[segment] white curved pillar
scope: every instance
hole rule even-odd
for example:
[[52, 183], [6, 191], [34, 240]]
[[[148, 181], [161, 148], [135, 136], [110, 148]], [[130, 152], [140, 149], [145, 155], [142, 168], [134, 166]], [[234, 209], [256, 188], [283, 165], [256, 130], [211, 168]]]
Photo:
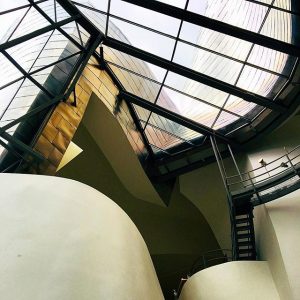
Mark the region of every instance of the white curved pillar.
[[1, 174], [0, 179], [1, 195], [0, 206], [0, 252], [0, 299], [42, 299], [53, 300], [126, 299], [134, 300], [147, 299], [163, 299], [162, 294], [151, 259], [144, 241], [134, 224], [124, 212], [111, 200], [99, 192], [83, 184], [73, 181], [55, 177], [29, 175]]

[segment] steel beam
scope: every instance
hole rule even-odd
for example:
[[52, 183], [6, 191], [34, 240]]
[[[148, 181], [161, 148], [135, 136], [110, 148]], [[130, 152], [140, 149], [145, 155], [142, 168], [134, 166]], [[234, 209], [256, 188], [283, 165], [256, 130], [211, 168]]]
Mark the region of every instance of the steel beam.
[[[94, 38], [88, 42], [87, 46], [86, 51], [81, 53], [81, 57], [78, 60], [72, 71], [69, 75], [69, 80], [65, 84], [62, 90], [62, 93], [56, 96], [55, 97], [34, 109], [31, 110], [22, 116], [14, 120], [2, 127], [0, 127], [0, 135], [8, 129], [21, 122], [37, 114], [45, 109], [62, 101], [67, 99], [72, 92], [80, 76], [90, 57], [93, 53], [98, 45], [101, 41], [104, 36], [100, 35], [98, 37]], [[68, 88], [67, 92], [64, 91]]]
[[[84, 48], [83, 45], [78, 42], [64, 30], [60, 27], [56, 29], [62, 34], [71, 42], [81, 50], [85, 49]], [[52, 20], [36, 3], [31, 0], [29, 0], [32, 5], [50, 24], [55, 24], [55, 21]]]
[[98, 36], [101, 31], [86, 17], [84, 15], [74, 4], [67, 0], [56, 0], [64, 9], [70, 16], [74, 16], [79, 15], [81, 16], [80, 20], [78, 20], [78, 23], [90, 34], [96, 36]]
[[50, 31], [60, 28], [62, 26], [72, 22], [79, 19], [81, 15], [76, 15], [51, 25], [49, 25], [37, 30], [30, 33], [14, 39], [4, 43], [0, 45], [0, 52], [1, 52], [15, 46], [27, 41]]
[[204, 125], [198, 123], [183, 116], [176, 113], [170, 111], [162, 107], [152, 103], [148, 101], [133, 94], [124, 91], [120, 91], [118, 97], [143, 108], [172, 121], [197, 132], [205, 135], [214, 136], [221, 141], [236, 147], [240, 146], [233, 140]]
[[[143, 142], [151, 158], [155, 157], [154, 156], [154, 154], [149, 142], [149, 141], [142, 127], [136, 112], [133, 107], [132, 103], [130, 102], [128, 102], [128, 108], [130, 112], [131, 116], [136, 127], [141, 135]], [[103, 63], [106, 71], [118, 88], [119, 90], [124, 91], [125, 91], [124, 87], [117, 77], [111, 69], [109, 65], [104, 61]]]
[[11, 143], [14, 147], [20, 149], [20, 150], [30, 154], [40, 161], [44, 161], [45, 159], [42, 155], [34, 150], [29, 146], [12, 136], [6, 132], [2, 132], [0, 136], [4, 139]]
[[183, 9], [167, 4], [163, 3], [159, 1], [149, 0], [123, 0], [123, 1], [160, 13], [203, 27], [229, 35], [253, 43], [269, 48], [291, 55], [295, 56], [300, 57], [300, 49], [298, 46], [291, 44], [266, 36], [241, 28], [213, 19], [198, 14], [190, 11], [186, 11]]
[[250, 92], [235, 86], [201, 73], [195, 71], [181, 65], [155, 55], [132, 46], [125, 43], [109, 37], [108, 37], [102, 42], [106, 45], [110, 47], [147, 62], [153, 64], [170, 71], [190, 79], [212, 87], [223, 91], [241, 98], [249, 102], [252, 102], [264, 107], [274, 110], [278, 111], [281, 113], [285, 112], [288, 109], [286, 107], [271, 100], [267, 98]]

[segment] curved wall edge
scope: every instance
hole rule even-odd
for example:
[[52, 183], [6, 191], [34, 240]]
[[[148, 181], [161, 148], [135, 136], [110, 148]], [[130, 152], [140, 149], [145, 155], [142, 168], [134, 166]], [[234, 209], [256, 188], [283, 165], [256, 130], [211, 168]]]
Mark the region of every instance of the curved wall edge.
[[163, 299], [159, 283], [147, 248], [137, 228], [121, 208], [103, 194], [88, 186], [75, 181], [54, 177], [30, 175], [0, 174], [0, 185], [2, 190], [0, 215], [1, 233], [0, 241], [1, 257], [1, 270], [0, 299], [7, 299], [132, 299]]

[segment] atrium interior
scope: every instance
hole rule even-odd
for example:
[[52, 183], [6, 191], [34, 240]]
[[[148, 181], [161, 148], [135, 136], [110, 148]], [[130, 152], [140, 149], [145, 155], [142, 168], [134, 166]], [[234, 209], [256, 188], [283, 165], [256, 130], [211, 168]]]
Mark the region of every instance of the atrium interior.
[[182, 300], [255, 299], [300, 299], [300, 269], [296, 262], [300, 259], [300, 65], [300, 2], [295, 0], [13, 0], [0, 3], [0, 153], [2, 245], [3, 253], [1, 258], [2, 274], [1, 299], [178, 299]]

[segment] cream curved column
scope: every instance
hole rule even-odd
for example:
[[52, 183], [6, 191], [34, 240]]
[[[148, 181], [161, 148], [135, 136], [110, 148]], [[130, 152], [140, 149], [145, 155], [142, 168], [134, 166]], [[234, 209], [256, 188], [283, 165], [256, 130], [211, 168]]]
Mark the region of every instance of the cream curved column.
[[0, 226], [1, 230], [0, 241], [1, 254], [0, 259], [0, 299], [58, 299], [63, 300], [112, 299], [163, 299], [159, 283], [147, 248], [143, 239], [134, 224], [124, 212], [112, 201], [104, 195], [92, 188], [78, 182], [54, 177], [31, 175], [1, 174], [0, 179], [1, 193]]
[[242, 299], [245, 300], [280, 300], [279, 295], [267, 262], [263, 261], [234, 261], [211, 267], [201, 271], [189, 278], [183, 287], [179, 300], [229, 300], [227, 299], [238, 300]]

